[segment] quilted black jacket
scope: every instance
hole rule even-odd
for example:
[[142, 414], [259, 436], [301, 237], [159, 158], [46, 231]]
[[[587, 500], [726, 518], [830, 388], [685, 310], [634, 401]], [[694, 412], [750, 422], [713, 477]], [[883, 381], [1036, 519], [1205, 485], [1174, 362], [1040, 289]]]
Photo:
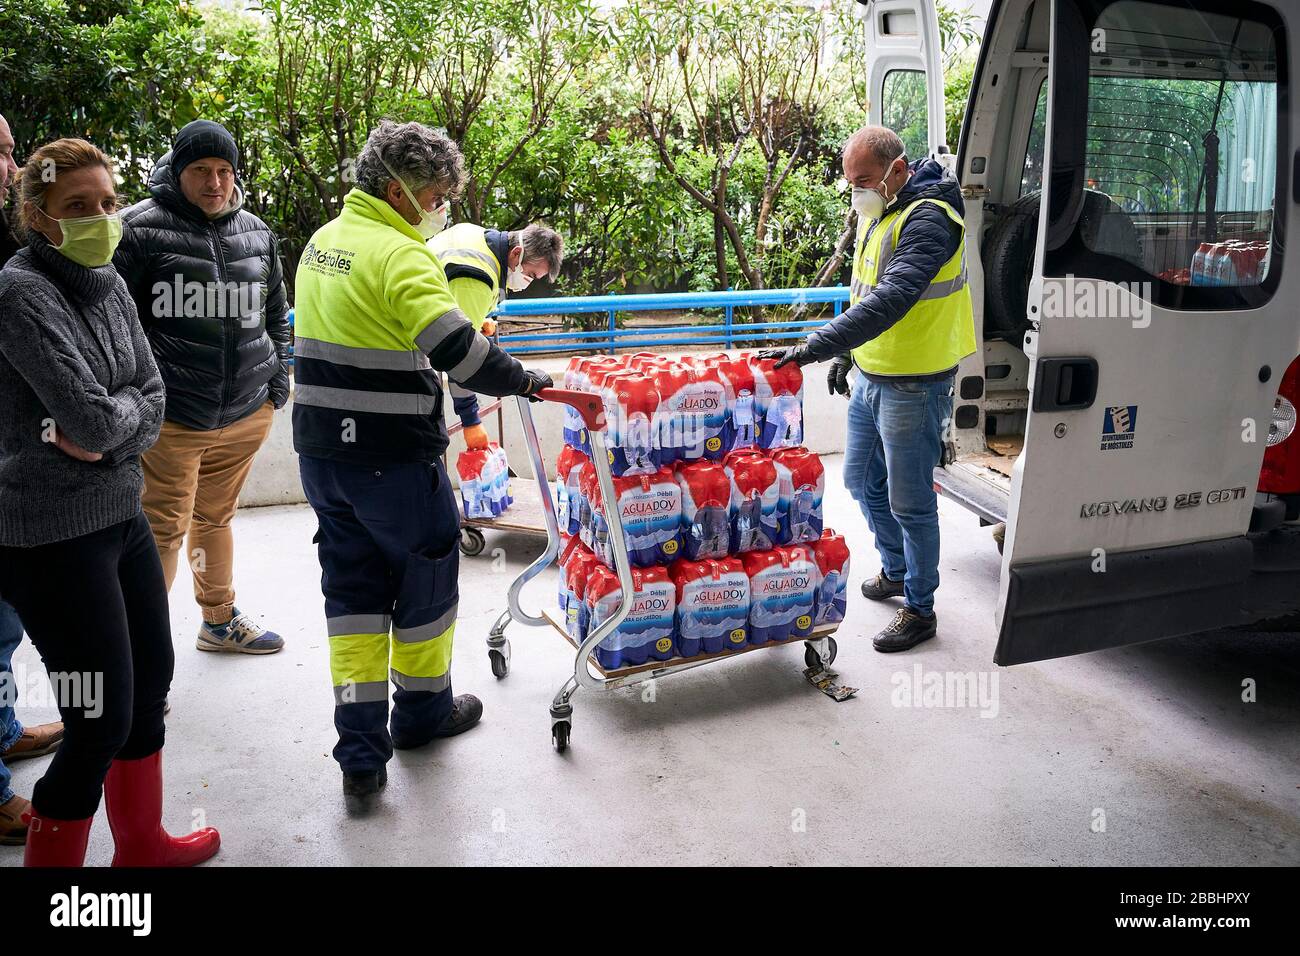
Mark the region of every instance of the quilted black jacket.
[[114, 261], [135, 302], [166, 387], [166, 419], [200, 431], [221, 428], [252, 413], [270, 398], [277, 409], [286, 403], [289, 395], [288, 358], [290, 330], [278, 241], [267, 225], [239, 204], [212, 220], [185, 198], [171, 170], [170, 153], [161, 157], [150, 177], [150, 197], [123, 212], [123, 236]]

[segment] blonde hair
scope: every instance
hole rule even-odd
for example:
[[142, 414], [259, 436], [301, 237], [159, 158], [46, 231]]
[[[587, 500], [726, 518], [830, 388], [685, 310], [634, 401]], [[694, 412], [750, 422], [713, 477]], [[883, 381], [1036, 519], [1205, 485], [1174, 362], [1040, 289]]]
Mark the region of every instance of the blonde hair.
[[18, 213], [20, 223], [28, 227], [32, 226], [30, 211], [32, 207], [44, 210], [45, 197], [49, 187], [61, 174], [83, 168], [99, 165], [106, 169], [112, 178], [115, 172], [113, 162], [99, 148], [84, 140], [76, 138], [63, 138], [42, 146], [32, 153], [25, 165], [18, 175]]

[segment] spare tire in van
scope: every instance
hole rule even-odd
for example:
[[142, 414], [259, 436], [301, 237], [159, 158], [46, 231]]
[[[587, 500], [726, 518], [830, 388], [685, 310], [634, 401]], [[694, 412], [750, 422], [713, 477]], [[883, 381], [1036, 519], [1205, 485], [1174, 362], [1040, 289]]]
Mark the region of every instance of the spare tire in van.
[[[1030, 328], [1027, 312], [1028, 286], [1033, 267], [1041, 192], [1032, 192], [1015, 201], [995, 222], [984, 241], [982, 252], [985, 280], [984, 339], [1003, 339], [1019, 347], [1024, 332]], [[1127, 214], [1103, 192], [1086, 190], [1078, 227], [1089, 249], [1141, 264], [1141, 246], [1136, 228]]]

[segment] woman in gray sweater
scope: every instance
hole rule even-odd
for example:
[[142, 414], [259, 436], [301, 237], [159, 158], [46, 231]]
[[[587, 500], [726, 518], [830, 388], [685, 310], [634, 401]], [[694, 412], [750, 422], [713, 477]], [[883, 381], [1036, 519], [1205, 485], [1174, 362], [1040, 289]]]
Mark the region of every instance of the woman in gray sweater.
[[20, 178], [18, 212], [28, 243], [0, 271], [0, 590], [16, 608], [49, 673], [65, 725], [65, 741], [34, 790], [25, 860], [28, 865], [81, 865], [93, 817], [103, 792], [119, 865], [193, 865], [213, 855], [220, 843], [211, 827], [177, 838], [161, 829], [163, 710], [174, 667], [169, 617], [160, 561], [140, 504], [142, 477], [139, 457], [158, 437], [164, 402], [162, 383], [131, 298], [110, 262], [121, 231], [111, 163], [97, 148], [81, 140], [63, 138], [34, 152]]

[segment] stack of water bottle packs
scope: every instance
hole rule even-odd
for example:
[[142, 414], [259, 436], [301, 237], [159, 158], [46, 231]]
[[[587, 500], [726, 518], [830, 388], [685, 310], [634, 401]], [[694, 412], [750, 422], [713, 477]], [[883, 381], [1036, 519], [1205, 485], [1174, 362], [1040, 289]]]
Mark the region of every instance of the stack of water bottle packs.
[[[849, 560], [845, 539], [823, 526], [824, 471], [819, 457], [803, 446], [802, 374], [793, 364], [780, 368], [746, 354], [671, 357], [639, 352], [630, 356], [574, 358], [565, 374], [564, 387], [600, 393], [606, 414], [605, 448], [614, 478], [615, 507], [631, 564], [635, 595], [627, 618], [594, 649], [598, 662], [606, 670], [805, 637], [818, 626], [843, 621]], [[559, 600], [570, 636], [578, 642], [617, 610], [622, 597], [589, 435], [577, 412], [569, 412], [557, 465], [557, 514], [563, 538]]]
[[486, 449], [467, 449], [458, 456], [457, 465], [463, 512], [466, 518], [488, 519], [500, 516], [515, 502], [511, 494], [509, 466], [505, 451], [494, 442], [490, 442]]

